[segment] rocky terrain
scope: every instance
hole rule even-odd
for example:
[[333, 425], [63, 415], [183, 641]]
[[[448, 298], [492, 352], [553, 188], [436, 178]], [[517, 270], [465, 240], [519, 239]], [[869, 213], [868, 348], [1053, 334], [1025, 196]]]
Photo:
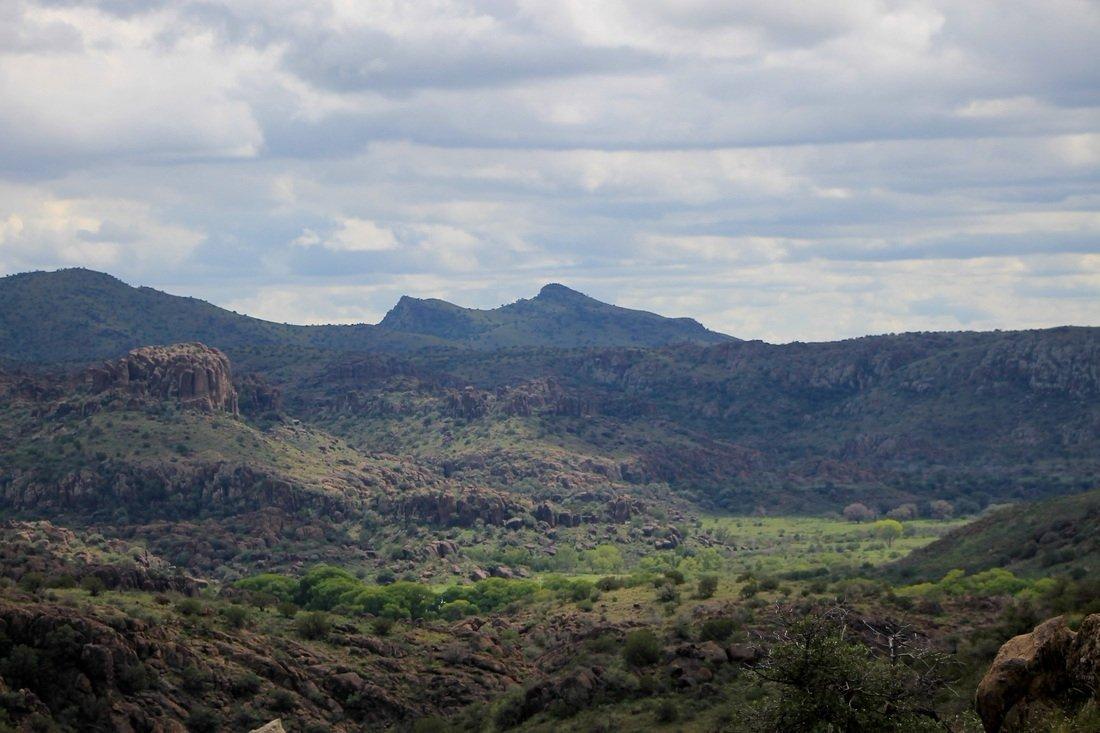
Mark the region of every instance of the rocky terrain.
[[[896, 730], [977, 730], [970, 692], [988, 730], [1055, 729], [1052, 714], [1087, 727], [1088, 707], [1097, 607], [1097, 476], [1100, 470], [1100, 329], [885, 335], [831, 343], [771, 345], [714, 334], [692, 321], [617, 308], [555, 284], [528, 300], [485, 311], [405, 297], [378, 326], [303, 327], [268, 323], [83, 271], [19, 275], [0, 282], [0, 730], [245, 731], [278, 719], [285, 731], [430, 730], [750, 730], [749, 722], [771, 720], [809, 678], [776, 676], [799, 619], [842, 619], [829, 648], [865, 684], [912, 701]], [[952, 676], [927, 676], [906, 659], [934, 660], [949, 656]], [[838, 730], [889, 730], [844, 719], [850, 699], [834, 713]], [[1056, 613], [1067, 617], [1004, 646], [1004, 641]]]

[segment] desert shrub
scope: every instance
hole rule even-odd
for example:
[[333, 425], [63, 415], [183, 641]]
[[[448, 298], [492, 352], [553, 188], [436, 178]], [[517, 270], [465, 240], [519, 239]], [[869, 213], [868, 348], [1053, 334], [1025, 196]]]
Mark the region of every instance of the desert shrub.
[[325, 639], [331, 631], [331, 621], [326, 613], [318, 611], [312, 612], [305, 612], [298, 615], [295, 620], [295, 629], [299, 636], [305, 639], [314, 640]]
[[240, 698], [256, 694], [261, 689], [262, 683], [262, 679], [252, 671], [247, 670], [235, 676], [230, 680], [230, 691], [236, 697]]
[[268, 706], [272, 709], [278, 712], [285, 713], [293, 710], [296, 706], [296, 701], [294, 695], [287, 690], [282, 688], [278, 688], [273, 690], [268, 698]]
[[189, 616], [194, 616], [203, 615], [206, 609], [205, 606], [199, 599], [191, 597], [187, 597], [179, 600], [176, 604], [176, 611], [182, 615]]
[[665, 583], [657, 588], [656, 596], [657, 600], [666, 603], [678, 603], [680, 598], [679, 592], [675, 586], [669, 583]]
[[623, 644], [622, 654], [625, 662], [629, 665], [635, 667], [642, 667], [652, 665], [661, 659], [661, 644], [653, 632], [647, 629], [640, 629], [628, 633]]
[[600, 591], [607, 592], [621, 589], [624, 585], [623, 579], [617, 576], [605, 576], [596, 581], [596, 586]]
[[723, 642], [730, 638], [736, 628], [736, 624], [734, 620], [729, 618], [713, 618], [705, 621], [700, 628], [699, 637], [701, 641], [708, 641]]
[[524, 709], [525, 695], [521, 688], [513, 687], [495, 704], [492, 715], [493, 722], [500, 730], [506, 730], [515, 727], [524, 721]]
[[222, 610], [222, 614], [228, 626], [235, 629], [243, 628], [249, 625], [251, 621], [251, 615], [247, 608], [236, 604], [231, 604]]
[[371, 627], [373, 632], [379, 636], [387, 636], [391, 631], [395, 623], [393, 619], [385, 617], [380, 617], [373, 620]]
[[679, 719], [680, 713], [679, 708], [673, 700], [664, 699], [657, 704], [654, 710], [654, 719], [659, 723], [666, 724], [674, 722]]
[[284, 601], [276, 604], [276, 611], [282, 616], [289, 619], [294, 618], [300, 610], [297, 604], [289, 601]]
[[222, 719], [221, 715], [209, 708], [202, 706], [196, 706], [191, 711], [186, 719], [186, 723], [188, 730], [194, 733], [215, 733], [222, 729]]
[[675, 585], [679, 585], [685, 583], [685, 577], [684, 573], [677, 569], [669, 569], [664, 572], [665, 579]]
[[457, 620], [476, 613], [478, 608], [465, 599], [458, 599], [441, 605], [439, 611], [441, 617], [448, 620]]
[[717, 590], [719, 581], [718, 576], [714, 575], [704, 575], [699, 578], [697, 590], [698, 597], [702, 599], [712, 598]]

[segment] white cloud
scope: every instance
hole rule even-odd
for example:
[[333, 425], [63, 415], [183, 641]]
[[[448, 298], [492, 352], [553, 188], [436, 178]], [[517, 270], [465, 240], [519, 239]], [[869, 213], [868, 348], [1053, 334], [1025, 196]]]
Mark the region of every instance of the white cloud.
[[148, 275], [152, 271], [176, 266], [185, 261], [205, 238], [201, 232], [160, 221], [144, 202], [99, 197], [87, 198], [54, 198], [40, 189], [0, 186], [0, 201], [5, 204], [0, 210], [0, 268], [7, 272], [62, 266], [88, 266], [128, 273]]
[[377, 252], [397, 249], [400, 244], [392, 231], [371, 221], [357, 218], [342, 218], [332, 233], [325, 237], [320, 236], [310, 229], [303, 229], [302, 234], [293, 240], [294, 245], [304, 247], [321, 246], [329, 250], [345, 252]]
[[961, 4], [937, 0], [684, 0], [676, 3], [620, 0], [380, 2], [263, 0], [101, 3], [94, 0], [13, 0], [0, 6], [0, 161], [0, 201], [0, 271], [85, 263], [294, 321], [376, 320], [403, 291], [486, 307], [529, 294], [549, 279], [573, 283], [603, 298], [685, 316], [746, 337], [821, 338], [892, 329], [1046, 325], [1099, 312], [1100, 230], [1096, 168], [1100, 158], [1100, 68], [1094, 62], [1100, 5], [1072, 0], [975, 0]]

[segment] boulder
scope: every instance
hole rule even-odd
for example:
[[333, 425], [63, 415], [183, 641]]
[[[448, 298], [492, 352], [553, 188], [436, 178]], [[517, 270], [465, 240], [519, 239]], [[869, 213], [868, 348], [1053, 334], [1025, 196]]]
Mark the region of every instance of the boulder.
[[1100, 614], [1094, 614], [1085, 619], [1077, 633], [1069, 629], [1063, 617], [1057, 617], [1040, 624], [1032, 632], [1014, 637], [1003, 645], [977, 688], [975, 706], [987, 733], [1032, 730], [1038, 720], [1052, 711], [1079, 704], [1096, 695], [1097, 671], [1100, 667]]

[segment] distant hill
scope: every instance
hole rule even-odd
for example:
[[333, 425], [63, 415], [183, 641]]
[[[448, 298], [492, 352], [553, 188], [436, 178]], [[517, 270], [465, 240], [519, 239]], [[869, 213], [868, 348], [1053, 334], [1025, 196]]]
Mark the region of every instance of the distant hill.
[[923, 580], [936, 580], [955, 568], [973, 572], [998, 567], [1007, 568], [1018, 575], [1029, 576], [1053, 575], [1076, 569], [1094, 577], [1100, 572], [1100, 489], [1081, 494], [1054, 498], [1040, 502], [1019, 504], [993, 512], [979, 520], [953, 531], [937, 541], [914, 552], [896, 564], [893, 569], [896, 574]]
[[559, 284], [549, 284], [542, 288], [537, 296], [491, 310], [482, 310], [463, 308], [441, 300], [403, 297], [381, 322], [379, 326], [395, 331], [436, 337], [456, 341], [479, 348], [530, 346], [580, 347], [587, 346], [660, 346], [686, 342], [710, 344], [728, 342], [734, 338], [708, 330], [691, 318], [667, 318], [650, 312], [628, 309], [604, 303]]
[[0, 358], [16, 362], [85, 362], [113, 357], [139, 346], [199, 341], [229, 352], [256, 347], [305, 347], [337, 351], [404, 351], [443, 346], [481, 349], [514, 346], [655, 346], [681, 342], [718, 343], [732, 338], [708, 330], [692, 319], [672, 319], [602, 303], [559, 285], [549, 285], [535, 298], [487, 311], [462, 308], [443, 301], [402, 298], [381, 324], [302, 326], [274, 323], [231, 312], [195, 298], [174, 296], [146, 287], [134, 288], [112, 276], [83, 268], [48, 272], [32, 272], [0, 278]]

